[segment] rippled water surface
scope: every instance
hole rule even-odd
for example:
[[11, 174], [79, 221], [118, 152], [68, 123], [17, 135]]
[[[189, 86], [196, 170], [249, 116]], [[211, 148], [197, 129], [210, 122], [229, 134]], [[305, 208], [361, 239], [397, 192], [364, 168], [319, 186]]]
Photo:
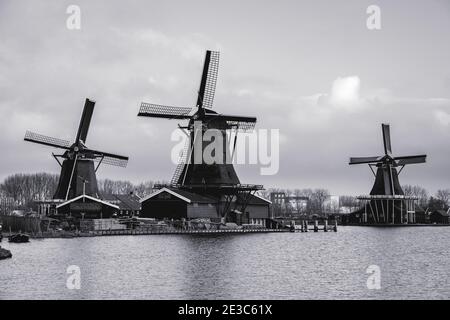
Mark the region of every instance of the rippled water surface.
[[[2, 246], [12, 251], [13, 259], [0, 261], [0, 299], [362, 299], [450, 299], [450, 227], [413, 227], [391, 228], [341, 227], [337, 233], [278, 233], [206, 236], [202, 235], [178, 235], [122, 236], [89, 238], [32, 240], [29, 244], [9, 244], [4, 240]], [[78, 265], [81, 271], [81, 290], [69, 290], [66, 286], [68, 265]], [[381, 290], [369, 290], [366, 283], [369, 276], [366, 272], [368, 265], [378, 265], [381, 269]]]

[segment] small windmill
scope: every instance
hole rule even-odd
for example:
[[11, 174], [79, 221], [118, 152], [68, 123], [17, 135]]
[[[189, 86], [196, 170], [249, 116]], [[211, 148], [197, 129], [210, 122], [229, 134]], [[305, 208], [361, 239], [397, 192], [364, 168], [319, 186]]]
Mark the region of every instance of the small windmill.
[[[240, 184], [239, 180], [232, 164], [225, 161], [221, 164], [217, 163], [213, 164], [195, 163], [194, 157], [196, 142], [199, 137], [199, 132], [195, 132], [193, 124], [197, 121], [202, 123], [202, 133], [208, 129], [216, 129], [222, 131], [222, 137], [224, 142], [228, 142], [226, 132], [228, 130], [235, 130], [236, 134], [234, 137], [234, 147], [236, 146], [237, 132], [244, 131], [253, 130], [256, 122], [256, 117], [241, 116], [221, 114], [212, 110], [219, 65], [219, 52], [211, 51], [207, 51], [204, 64], [196, 106], [194, 107], [178, 107], [168, 106], [146, 103], [142, 103], [139, 111], [138, 116], [182, 120], [189, 120], [188, 125], [184, 127], [180, 126], [181, 129], [187, 129], [189, 132], [189, 140], [181, 157], [171, 182], [175, 186], [226, 185], [236, 185]], [[229, 153], [227, 157], [228, 143], [223, 143], [223, 159], [229, 159]], [[202, 143], [202, 151], [206, 147], [207, 143]]]
[[[426, 155], [399, 156], [395, 157], [392, 154], [392, 148], [390, 134], [390, 128], [389, 124], [382, 124], [382, 129], [384, 148], [385, 154], [381, 156], [367, 157], [354, 157], [350, 158], [349, 165], [360, 164], [368, 164], [376, 178], [375, 183], [370, 194], [375, 195], [404, 195], [399, 182], [398, 176], [406, 165], [424, 163], [426, 162]], [[373, 166], [377, 167], [376, 175], [373, 170]], [[398, 173], [396, 167], [400, 167], [400, 171]]]
[[[99, 194], [96, 176], [96, 172], [102, 163], [121, 167], [126, 167], [128, 161], [128, 157], [91, 149], [86, 146], [86, 141], [95, 104], [96, 102], [86, 99], [80, 123], [74, 143], [68, 141], [39, 134], [27, 131], [23, 140], [65, 150], [67, 150], [61, 155], [52, 154], [61, 167], [61, 173], [59, 179], [58, 186], [53, 199], [60, 199], [67, 200], [83, 194], [93, 196], [98, 198]], [[94, 161], [98, 162], [97, 166], [94, 166]], [[59, 158], [63, 159], [61, 164]]]
[[[399, 181], [398, 176], [406, 165], [424, 163], [426, 162], [426, 155], [396, 156], [392, 156], [392, 149], [389, 124], [382, 124], [382, 130], [384, 149], [384, 155], [369, 157], [351, 157], [349, 163], [350, 165], [361, 164], [368, 164], [375, 177], [375, 181], [369, 197], [359, 197], [362, 199], [371, 201], [366, 206], [370, 207], [370, 212], [372, 213], [375, 222], [380, 222], [380, 215], [383, 219], [386, 223], [391, 215], [391, 223], [402, 221], [395, 213], [401, 212], [412, 206], [408, 205], [404, 205], [405, 200], [415, 200], [411, 197], [405, 197]], [[375, 174], [374, 167], [378, 168]], [[384, 213], [378, 215], [379, 211]], [[400, 168], [399, 172], [396, 168]]]

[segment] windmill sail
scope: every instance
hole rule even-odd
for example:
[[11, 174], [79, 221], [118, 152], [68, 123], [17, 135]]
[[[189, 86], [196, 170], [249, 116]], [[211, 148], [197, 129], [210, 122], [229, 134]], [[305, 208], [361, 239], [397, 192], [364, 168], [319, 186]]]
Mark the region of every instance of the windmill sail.
[[351, 157], [349, 163], [350, 165], [357, 164], [375, 163], [381, 160], [381, 157], [377, 156], [373, 156], [375, 157]]
[[95, 156], [95, 160], [105, 164], [121, 167], [126, 167], [129, 159], [128, 157], [114, 154], [110, 153], [107, 153], [99, 151], [87, 149], [86, 151], [89, 152], [93, 152]]
[[183, 150], [181, 154], [180, 155], [177, 166], [171, 180], [171, 185], [175, 185], [179, 183], [181, 175], [186, 164], [188, 159], [188, 154], [190, 149], [190, 140], [186, 139], [185, 145]]
[[396, 157], [394, 158], [399, 166], [401, 166], [409, 164], [414, 164], [425, 163], [426, 161], [426, 155], [417, 155], [415, 156], [410, 156]]
[[71, 144], [70, 142], [65, 140], [51, 137], [36, 133], [27, 130], [24, 139], [26, 141], [36, 143], [53, 147], [57, 148], [68, 149], [70, 148]]
[[386, 155], [390, 155], [392, 154], [392, 150], [390, 134], [390, 128], [389, 124], [382, 124], [383, 141], [385, 153]]
[[86, 98], [84, 107], [77, 134], [76, 139], [75, 138], [76, 143], [80, 141], [80, 140], [84, 143], [86, 143], [87, 135], [89, 130], [90, 124], [94, 109], [95, 105], [95, 102], [88, 99], [87, 100]]
[[142, 102], [138, 115], [138, 116], [149, 117], [153, 117], [171, 119], [190, 119], [190, 114], [193, 108], [183, 107], [179, 107], [167, 106], [155, 104], [146, 103]]
[[209, 49], [206, 53], [203, 71], [199, 90], [198, 94], [197, 105], [199, 107], [212, 109], [213, 105], [214, 97], [218, 74], [219, 62], [219, 52], [215, 51], [209, 51]]

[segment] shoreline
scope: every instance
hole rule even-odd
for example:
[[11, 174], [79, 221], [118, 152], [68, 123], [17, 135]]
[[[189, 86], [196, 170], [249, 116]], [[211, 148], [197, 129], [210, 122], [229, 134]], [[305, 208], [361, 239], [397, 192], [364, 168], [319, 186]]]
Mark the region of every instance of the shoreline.
[[450, 224], [348, 224], [340, 226], [349, 226], [368, 227], [373, 227], [382, 228], [387, 227], [385, 228], [406, 227], [450, 227]]
[[[101, 230], [86, 232], [45, 233], [41, 234], [28, 234], [31, 239], [40, 239], [63, 238], [69, 239], [73, 238], [92, 237], [112, 236], [131, 235], [179, 235], [192, 234], [203, 235], [226, 234], [238, 234], [261, 233], [269, 233], [292, 232], [288, 229], [230, 229], [226, 230], [166, 230], [162, 231], [136, 230]], [[10, 235], [9, 232], [2, 235], [6, 238]]]

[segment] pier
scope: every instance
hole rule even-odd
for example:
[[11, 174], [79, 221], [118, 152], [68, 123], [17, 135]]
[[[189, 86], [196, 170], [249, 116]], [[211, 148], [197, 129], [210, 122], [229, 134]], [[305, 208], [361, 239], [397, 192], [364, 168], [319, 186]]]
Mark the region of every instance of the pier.
[[[337, 225], [330, 225], [326, 224], [322, 225], [315, 224], [311, 225], [305, 223], [301, 225], [295, 225], [295, 227], [274, 229], [265, 228], [257, 229], [197, 229], [176, 229], [172, 228], [162, 229], [153, 229], [153, 228], [110, 230], [95, 230], [82, 232], [80, 231], [69, 231], [33, 233], [29, 234], [30, 238], [66, 238], [87, 237], [108, 236], [141, 235], [208, 235], [231, 234], [245, 234], [268, 233], [304, 232], [317, 232], [321, 231], [326, 232], [337, 232]], [[4, 233], [4, 237], [8, 237], [11, 233]]]
[[326, 232], [337, 232], [337, 220], [336, 222], [335, 220], [333, 225], [328, 224], [328, 220], [324, 220], [322, 225], [319, 225], [319, 224], [318, 220], [314, 220], [312, 226], [307, 220], [303, 220], [298, 224], [291, 224], [290, 231], [293, 232], [310, 232], [308, 231], [317, 232], [321, 231]]
[[288, 232], [291, 230], [285, 229], [244, 229], [204, 230], [146, 230], [132, 230], [126, 229], [124, 230], [102, 230], [90, 231], [89, 234], [91, 236], [102, 236], [125, 235], [158, 235], [181, 234], [232, 234], [253, 233], [257, 233]]

